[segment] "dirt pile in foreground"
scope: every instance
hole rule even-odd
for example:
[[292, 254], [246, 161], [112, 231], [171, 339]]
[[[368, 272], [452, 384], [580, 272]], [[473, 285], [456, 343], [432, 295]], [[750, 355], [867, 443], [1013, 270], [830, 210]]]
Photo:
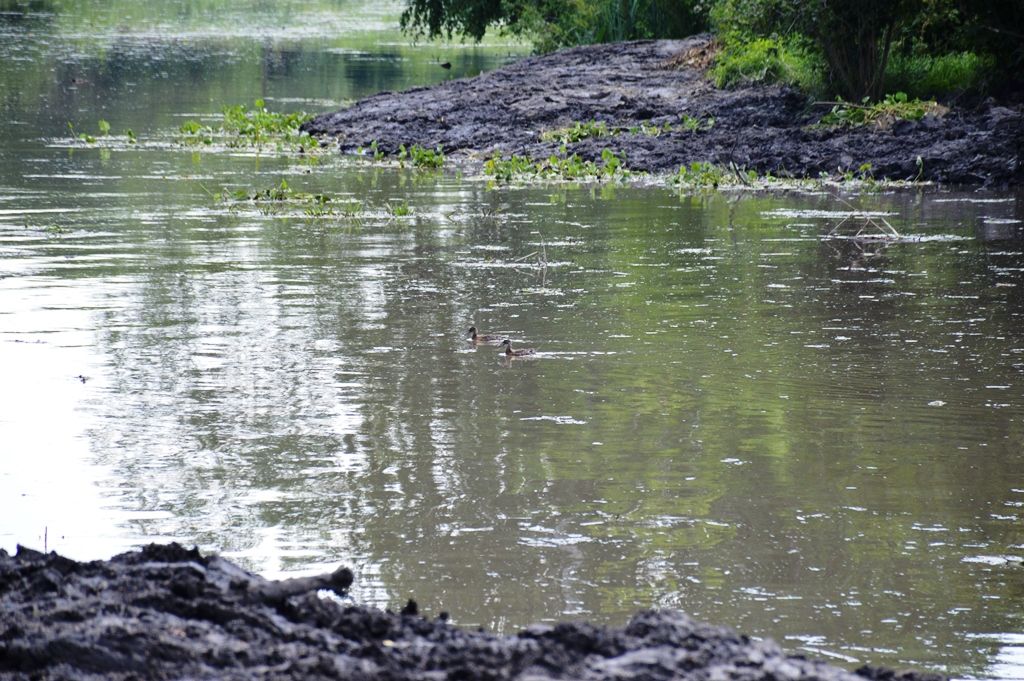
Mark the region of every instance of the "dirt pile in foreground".
[[939, 676], [865, 668], [854, 674], [821, 662], [786, 655], [771, 641], [753, 641], [728, 629], [696, 622], [677, 612], [640, 612], [621, 630], [580, 623], [535, 626], [510, 637], [460, 629], [439, 618], [432, 621], [416, 615], [412, 602], [401, 615], [317, 597], [317, 588], [344, 593], [352, 581], [352, 573], [343, 568], [327, 576], [270, 582], [221, 559], [172, 545], [153, 545], [103, 561], [85, 563], [21, 548], [14, 557], [0, 550], [0, 678], [123, 679], [155, 678], [282, 679], [645, 679], [689, 679], [862, 681], [866, 679], [939, 680]]
[[[899, 121], [887, 127], [811, 128], [829, 108], [814, 105], [795, 90], [778, 86], [761, 86], [722, 91], [709, 84], [702, 71], [679, 56], [704, 51], [711, 38], [698, 36], [682, 41], [647, 41], [579, 47], [521, 61], [485, 75], [397, 93], [382, 93], [360, 101], [346, 109], [314, 118], [303, 127], [314, 134], [336, 138], [342, 152], [351, 153], [376, 141], [378, 150], [395, 154], [400, 144], [443, 148], [446, 154], [478, 161], [497, 152], [540, 159], [559, 152], [560, 142], [540, 140], [541, 132], [595, 119], [624, 131], [613, 136], [584, 139], [566, 148], [586, 160], [599, 161], [604, 148], [624, 155], [629, 169], [673, 173], [681, 165], [701, 161], [797, 179], [857, 170], [867, 163], [876, 179], [914, 179], [956, 184], [1002, 186], [1024, 184], [1024, 109], [987, 104], [972, 110], [953, 109], [942, 117], [927, 116], [921, 121]], [[681, 113], [700, 120], [715, 119], [711, 128], [688, 132], [679, 125]], [[674, 129], [656, 136], [627, 130], [640, 125], [661, 126], [667, 123]]]

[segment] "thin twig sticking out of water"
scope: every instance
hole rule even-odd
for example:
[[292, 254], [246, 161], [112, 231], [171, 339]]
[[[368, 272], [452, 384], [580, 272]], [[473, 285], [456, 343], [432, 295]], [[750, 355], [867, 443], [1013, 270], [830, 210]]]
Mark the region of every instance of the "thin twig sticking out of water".
[[546, 244], [541, 236], [541, 251], [534, 251], [514, 259], [513, 262], [522, 262], [533, 257], [537, 256], [537, 266], [543, 269], [546, 269], [548, 265], [548, 261], [546, 253]]
[[[875, 238], [879, 238], [897, 240], [902, 238], [898, 231], [886, 220], [884, 216], [878, 216], [880, 223], [870, 216], [863, 216], [864, 222], [852, 238], [856, 239], [863, 238], [866, 228], [873, 227], [877, 233], [869, 236]], [[853, 215], [849, 215], [844, 218], [830, 230], [826, 237], [828, 238], [836, 236], [841, 227], [853, 217]], [[835, 200], [844, 204], [852, 210], [856, 212], [857, 208], [834, 192], [832, 196]]]
[[[883, 217], [879, 216], [880, 223], [870, 216], [864, 216], [864, 222], [853, 236], [854, 239], [862, 238], [869, 227], [873, 227], [877, 232], [866, 236], [870, 237], [897, 240], [902, 238], [896, 229]], [[827, 236], [830, 237], [836, 236], [840, 228], [854, 216], [847, 216], [832, 228]]]

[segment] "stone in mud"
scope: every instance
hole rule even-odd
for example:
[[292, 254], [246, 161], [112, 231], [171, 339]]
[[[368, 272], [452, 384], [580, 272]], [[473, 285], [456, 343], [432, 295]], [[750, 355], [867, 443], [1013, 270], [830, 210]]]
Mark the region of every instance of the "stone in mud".
[[249, 573], [223, 559], [173, 544], [150, 546], [106, 560], [83, 563], [21, 548], [14, 557], [0, 550], [0, 679], [128, 679], [153, 678], [413, 680], [465, 679], [704, 680], [936, 681], [941, 676], [866, 667], [856, 673], [785, 653], [772, 641], [754, 641], [723, 627], [700, 623], [676, 611], [641, 611], [622, 629], [579, 623], [534, 626], [510, 637], [448, 625], [447, 618], [425, 619], [411, 600], [400, 614], [320, 598], [319, 588], [344, 593], [353, 577], [345, 567], [323, 576], [273, 582]]
[[374, 142], [386, 153], [395, 153], [400, 145], [442, 146], [446, 154], [472, 164], [496, 153], [542, 159], [560, 151], [558, 142], [540, 140], [540, 132], [595, 119], [624, 130], [639, 125], [678, 124], [681, 114], [716, 121], [710, 129], [693, 132], [677, 127], [656, 137], [626, 133], [568, 144], [566, 152], [597, 162], [605, 148], [625, 157], [629, 169], [672, 173], [681, 165], [700, 161], [799, 178], [858, 169], [868, 162], [876, 179], [923, 180], [954, 184], [997, 186], [1020, 185], [1024, 179], [1024, 106], [1006, 107], [988, 101], [975, 109], [952, 109], [943, 116], [879, 127], [821, 129], [810, 127], [827, 111], [791, 88], [774, 85], [722, 90], [710, 85], [700, 67], [708, 61], [680, 59], [680, 55], [706, 53], [711, 37], [703, 35], [679, 41], [643, 41], [580, 47], [526, 59], [490, 73], [399, 93], [383, 93], [361, 100], [345, 110], [319, 115], [303, 126], [312, 134], [334, 138], [342, 152], [351, 153]]

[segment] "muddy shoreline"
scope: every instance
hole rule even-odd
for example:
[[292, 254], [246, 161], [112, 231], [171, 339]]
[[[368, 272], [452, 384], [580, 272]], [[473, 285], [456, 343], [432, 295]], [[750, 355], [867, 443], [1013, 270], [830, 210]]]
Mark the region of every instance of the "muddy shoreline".
[[354, 579], [346, 567], [318, 577], [268, 581], [218, 557], [174, 545], [153, 545], [106, 560], [82, 563], [20, 547], [14, 557], [0, 549], [0, 679], [207, 679], [480, 679], [697, 680], [942, 681], [941, 675], [867, 667], [852, 672], [800, 656], [787, 655], [772, 640], [756, 641], [723, 627], [700, 623], [673, 611], [639, 611], [623, 629], [579, 623], [537, 625], [507, 636], [452, 626], [444, 613], [424, 618], [411, 600], [399, 614], [318, 596], [318, 589], [344, 595]]
[[[674, 172], [681, 165], [702, 161], [781, 177], [816, 178], [825, 173], [836, 175], [870, 164], [874, 179], [916, 180], [968, 186], [1002, 187], [1024, 185], [1024, 106], [986, 102], [970, 108], [954, 107], [944, 115], [874, 127], [824, 129], [811, 127], [826, 111], [789, 87], [761, 86], [722, 91], [710, 84], [696, 61], [711, 39], [706, 35], [679, 41], [647, 41], [579, 47], [524, 60], [480, 76], [397, 93], [385, 92], [366, 98], [345, 109], [315, 117], [303, 129], [334, 142], [343, 153], [356, 153], [376, 142], [378, 149], [392, 155], [402, 145], [441, 146], [448, 157], [472, 165], [496, 153], [541, 159], [560, 152], [599, 162], [604, 148], [617, 152], [630, 169], [658, 173]], [[561, 151], [559, 142], [541, 140], [541, 132], [591, 120], [604, 121], [622, 134], [580, 140]], [[681, 113], [703, 121], [714, 117], [714, 126], [697, 131], [678, 130]], [[640, 125], [661, 126], [667, 123], [676, 127], [657, 136], [626, 131]]]

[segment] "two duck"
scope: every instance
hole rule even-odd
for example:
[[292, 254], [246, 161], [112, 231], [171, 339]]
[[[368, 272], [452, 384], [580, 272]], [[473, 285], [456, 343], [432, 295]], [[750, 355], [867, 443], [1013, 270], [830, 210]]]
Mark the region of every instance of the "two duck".
[[513, 349], [510, 339], [494, 334], [479, 334], [475, 326], [471, 326], [468, 331], [467, 340], [474, 343], [493, 343], [501, 341], [500, 345], [504, 348], [504, 354], [508, 357], [520, 357], [536, 354], [535, 348], [527, 348]]

